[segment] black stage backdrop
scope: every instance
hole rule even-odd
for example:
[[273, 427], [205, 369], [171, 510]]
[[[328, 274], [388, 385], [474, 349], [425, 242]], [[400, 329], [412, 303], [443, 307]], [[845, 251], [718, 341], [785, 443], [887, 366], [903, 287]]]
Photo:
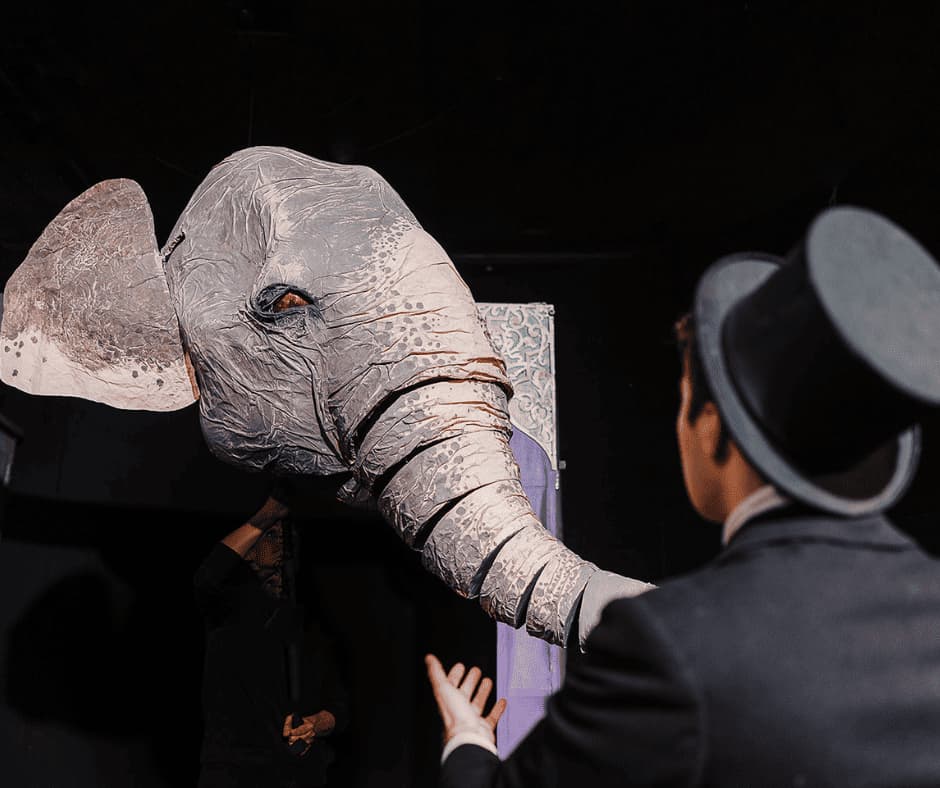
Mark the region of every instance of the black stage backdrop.
[[[202, 632], [192, 604], [192, 573], [213, 540], [243, 520], [264, 498], [267, 480], [232, 469], [211, 457], [201, 441], [195, 408], [173, 414], [127, 413], [68, 398], [34, 398], [6, 389], [1, 409], [24, 429], [5, 510], [0, 557], [0, 635], [6, 639], [1, 717], [8, 724], [3, 762], [20, 785], [192, 785], [197, 769]], [[542, 300], [555, 303], [562, 486], [563, 525], [569, 545], [604, 568], [655, 581], [692, 569], [712, 556], [718, 548], [718, 529], [697, 519], [687, 505], [674, 448], [677, 360], [671, 337], [671, 320], [683, 307], [687, 293], [658, 264], [638, 265], [631, 289], [621, 285], [626, 260], [583, 260], [572, 279], [573, 260], [501, 263], [469, 265], [466, 276], [481, 299]], [[436, 774], [439, 728], [420, 662], [425, 651], [435, 651], [448, 663], [469, 659], [492, 671], [495, 660], [494, 626], [474, 603], [458, 598], [422, 570], [416, 558], [379, 519], [347, 509], [333, 502], [336, 479], [311, 483], [301, 514], [303, 570], [309, 600], [319, 605], [336, 633], [352, 694], [353, 722], [341, 738], [334, 775], [339, 785], [431, 785]], [[922, 469], [896, 517], [933, 551], [938, 547], [936, 479], [939, 444], [936, 426], [927, 425]]]

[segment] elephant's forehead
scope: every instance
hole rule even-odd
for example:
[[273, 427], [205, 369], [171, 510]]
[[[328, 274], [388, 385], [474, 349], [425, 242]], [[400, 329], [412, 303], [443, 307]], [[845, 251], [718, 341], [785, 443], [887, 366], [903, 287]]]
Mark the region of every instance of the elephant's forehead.
[[401, 199], [382, 177], [367, 167], [331, 164], [282, 148], [251, 148], [233, 155], [213, 169], [198, 189], [174, 229], [171, 239], [184, 239], [168, 260], [167, 276], [184, 325], [191, 322], [187, 315], [194, 308], [202, 311], [221, 308], [229, 313], [269, 283], [297, 284], [319, 296], [316, 280], [333, 276], [360, 279], [378, 266], [389, 262], [406, 230], [420, 227]]
[[248, 255], [266, 255], [284, 247], [343, 266], [343, 260], [353, 263], [371, 251], [371, 238], [402, 219], [417, 224], [414, 216], [390, 185], [369, 167], [328, 163], [284, 148], [251, 148], [233, 155], [215, 167], [196, 191], [173, 233], [184, 232], [195, 240], [195, 246], [223, 246]]

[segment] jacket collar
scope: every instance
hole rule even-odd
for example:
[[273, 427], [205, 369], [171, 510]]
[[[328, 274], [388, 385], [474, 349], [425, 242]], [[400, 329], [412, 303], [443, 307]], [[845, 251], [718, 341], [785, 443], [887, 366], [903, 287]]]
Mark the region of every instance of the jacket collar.
[[734, 534], [746, 523], [767, 511], [787, 505], [790, 501], [779, 493], [775, 487], [769, 484], [765, 484], [742, 500], [731, 513], [723, 524], [722, 537], [722, 544], [726, 545]]
[[865, 545], [876, 548], [893, 550], [916, 549], [916, 545], [910, 538], [899, 531], [883, 515], [873, 515], [857, 518], [845, 518], [819, 511], [798, 503], [790, 503], [785, 506], [761, 513], [744, 524], [731, 538], [723, 551], [722, 556], [759, 546], [785, 542], [820, 542]]

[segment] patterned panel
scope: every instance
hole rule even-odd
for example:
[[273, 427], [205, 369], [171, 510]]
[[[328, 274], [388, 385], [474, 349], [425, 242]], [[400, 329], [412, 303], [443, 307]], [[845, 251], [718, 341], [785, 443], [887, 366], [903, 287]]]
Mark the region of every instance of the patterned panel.
[[557, 470], [557, 436], [554, 343], [554, 307], [544, 303], [478, 303], [478, 308], [496, 347], [503, 357], [515, 392], [509, 403], [511, 422], [539, 443], [550, 459], [553, 470]]

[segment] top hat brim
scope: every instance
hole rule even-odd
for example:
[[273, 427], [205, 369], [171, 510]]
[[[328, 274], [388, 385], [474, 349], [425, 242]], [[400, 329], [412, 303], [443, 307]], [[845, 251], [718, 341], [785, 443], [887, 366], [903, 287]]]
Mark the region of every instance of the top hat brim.
[[825, 475], [807, 475], [769, 440], [736, 388], [722, 342], [722, 327], [729, 312], [740, 300], [753, 292], [782, 265], [788, 265], [783, 259], [758, 253], [745, 253], [723, 258], [712, 265], [702, 277], [696, 290], [694, 309], [696, 342], [705, 376], [725, 427], [741, 453], [766, 480], [788, 496], [811, 507], [840, 515], [855, 517], [885, 510], [898, 500], [910, 484], [917, 467], [920, 449], [920, 430], [915, 424], [847, 470]]

